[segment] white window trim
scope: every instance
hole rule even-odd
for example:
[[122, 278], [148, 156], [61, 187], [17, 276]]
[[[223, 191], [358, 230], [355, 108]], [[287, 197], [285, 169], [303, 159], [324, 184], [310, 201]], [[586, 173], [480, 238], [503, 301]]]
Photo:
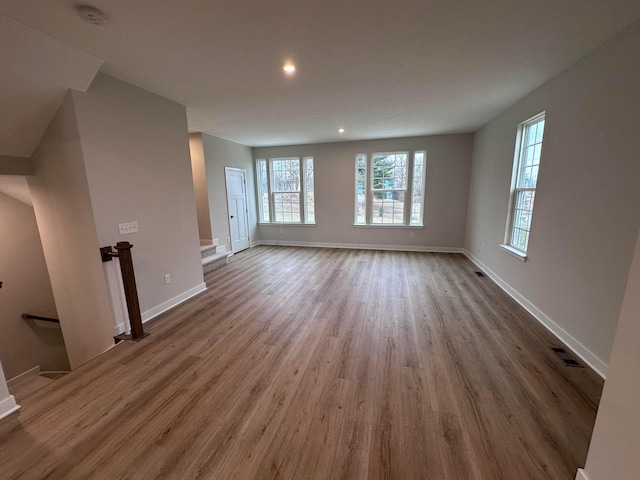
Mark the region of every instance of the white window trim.
[[[306, 160], [309, 159], [315, 160], [313, 156], [288, 156], [268, 158], [255, 158], [256, 172], [256, 182], [258, 202], [258, 212], [260, 217], [264, 216], [262, 212], [263, 209], [259, 189], [260, 180], [258, 177], [259, 170], [257, 166], [260, 161], [266, 161], [267, 191], [269, 214], [269, 221], [263, 221], [261, 218], [258, 222], [259, 225], [304, 226], [312, 226], [317, 225], [315, 221], [312, 222], [308, 221], [307, 203], [306, 199], [307, 191], [306, 179], [307, 171]], [[273, 161], [283, 159], [298, 160], [300, 167], [300, 190], [283, 192], [274, 190], [271, 175]], [[298, 193], [299, 197], [300, 213], [300, 221], [292, 221], [288, 222], [275, 220], [275, 194], [280, 193]], [[315, 162], [314, 164], [314, 185], [315, 183]]]
[[[354, 180], [354, 213], [353, 215], [354, 221], [353, 227], [378, 228], [424, 228], [425, 182], [426, 184], [426, 162], [427, 154], [426, 149], [417, 149], [419, 150], [396, 151], [374, 152], [370, 154], [359, 153], [355, 156], [354, 171], [355, 175]], [[407, 157], [407, 170], [406, 189], [400, 189], [394, 188], [376, 189], [373, 188], [373, 157], [377, 155], [395, 155], [404, 153]], [[403, 216], [403, 223], [373, 223], [373, 192], [405, 192], [405, 202]], [[424, 157], [423, 163], [421, 189], [422, 205], [420, 216], [419, 223], [411, 224], [411, 210], [413, 190], [413, 181], [415, 158], [416, 153], [423, 153]], [[365, 157], [365, 223], [357, 223], [357, 191], [358, 180], [357, 173], [357, 161], [358, 157]]]
[[[546, 112], [544, 111], [524, 121], [519, 124], [516, 137], [516, 148], [514, 154], [508, 211], [504, 238], [504, 242], [499, 245], [504, 251], [523, 261], [527, 260], [527, 251], [519, 248], [511, 244], [516, 201], [518, 192], [526, 190], [536, 191], [538, 187], [517, 187], [521, 164], [523, 160], [524, 144], [525, 140], [524, 133], [527, 125], [535, 123], [546, 118]], [[532, 232], [530, 228], [529, 234]]]

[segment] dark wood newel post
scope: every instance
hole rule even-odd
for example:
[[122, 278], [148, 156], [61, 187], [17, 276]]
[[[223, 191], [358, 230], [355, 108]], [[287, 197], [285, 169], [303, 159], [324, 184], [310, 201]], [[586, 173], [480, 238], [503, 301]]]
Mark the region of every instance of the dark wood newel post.
[[[109, 261], [114, 257], [119, 257], [124, 290], [130, 322], [131, 332], [131, 340], [137, 341], [148, 335], [144, 333], [143, 328], [137, 291], [133, 266], [131, 251], [133, 245], [126, 241], [124, 242], [118, 242], [115, 247], [117, 253], [112, 251], [112, 247], [104, 247], [100, 249], [103, 261]], [[126, 335], [120, 335], [115, 337], [117, 340], [128, 339]]]

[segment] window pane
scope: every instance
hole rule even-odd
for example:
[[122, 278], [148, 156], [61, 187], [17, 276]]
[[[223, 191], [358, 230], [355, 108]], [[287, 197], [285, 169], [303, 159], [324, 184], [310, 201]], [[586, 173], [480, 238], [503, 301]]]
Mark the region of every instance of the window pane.
[[537, 185], [541, 155], [542, 142], [544, 134], [545, 121], [543, 113], [537, 119], [522, 125], [522, 142], [518, 160], [514, 167], [518, 169], [515, 176], [515, 183], [511, 206], [512, 210], [511, 231], [508, 235], [508, 240], [511, 245], [526, 252], [530, 233], [535, 196], [535, 189]]
[[356, 158], [356, 193], [355, 216], [355, 224], [366, 224], [366, 155], [358, 155]]
[[305, 157], [304, 161], [305, 163], [305, 182], [306, 198], [305, 196], [306, 223], [315, 223], [315, 207], [314, 184], [314, 166], [312, 157]]
[[270, 222], [269, 207], [269, 203], [267, 173], [267, 163], [265, 159], [257, 159], [257, 185], [258, 193], [259, 215], [260, 222]]
[[373, 213], [372, 223], [377, 224], [404, 224], [404, 197], [405, 193], [401, 191], [375, 191], [373, 194], [373, 201], [372, 205]]
[[301, 222], [300, 209], [300, 193], [274, 193], [274, 214], [276, 222]]
[[276, 158], [271, 160], [271, 166], [272, 186], [273, 192], [300, 192], [300, 158]]
[[413, 181], [411, 199], [411, 208], [410, 225], [421, 225], [423, 221], [422, 206], [423, 208], [423, 184], [425, 161], [425, 152], [417, 152], [414, 154], [413, 177]]
[[385, 190], [394, 189], [403, 190], [407, 188], [407, 174], [408, 166], [407, 153], [378, 153], [373, 155], [372, 160], [372, 190]]

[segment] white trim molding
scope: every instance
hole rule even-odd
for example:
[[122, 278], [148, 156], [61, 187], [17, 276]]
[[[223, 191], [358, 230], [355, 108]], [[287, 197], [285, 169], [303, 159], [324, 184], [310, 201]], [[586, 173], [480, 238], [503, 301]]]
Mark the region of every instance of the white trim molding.
[[13, 395], [9, 395], [8, 397], [0, 401], [0, 420], [15, 412], [22, 408], [17, 404]]
[[168, 300], [142, 313], [142, 322], [144, 323], [150, 320], [172, 308], [180, 304], [194, 296], [207, 290], [206, 284], [204, 282], [188, 290], [179, 295]]
[[607, 373], [608, 365], [572, 336], [525, 297], [511, 286], [466, 249], [462, 252], [510, 296], [569, 348], [604, 379]]
[[325, 242], [309, 242], [287, 241], [263, 240], [251, 245], [254, 246], [260, 245], [273, 246], [291, 246], [304, 247], [327, 248], [350, 249], [375, 250], [404, 251], [426, 252], [439, 253], [463, 253], [463, 249], [458, 247], [438, 247], [422, 246], [400, 245], [366, 244], [337, 243]]
[[[206, 283], [203, 282], [197, 286], [165, 302], [142, 313], [141, 315], [142, 323], [144, 323], [180, 304], [192, 297], [206, 290]], [[125, 332], [125, 326], [122, 322], [114, 326], [114, 336], [117, 336]]]
[[579, 468], [577, 471], [576, 478], [575, 480], [589, 480], [589, 479], [583, 469]]

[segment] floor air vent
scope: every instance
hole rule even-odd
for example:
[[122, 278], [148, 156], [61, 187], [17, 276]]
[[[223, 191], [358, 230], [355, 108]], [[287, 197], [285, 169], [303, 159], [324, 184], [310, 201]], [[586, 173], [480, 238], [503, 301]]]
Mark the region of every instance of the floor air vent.
[[583, 368], [583, 366], [577, 361], [568, 353], [567, 353], [565, 349], [561, 348], [552, 347], [552, 349], [560, 358], [564, 362], [566, 366]]
[[479, 277], [485, 277], [485, 274], [484, 273], [480, 271], [476, 271], [475, 274]]

